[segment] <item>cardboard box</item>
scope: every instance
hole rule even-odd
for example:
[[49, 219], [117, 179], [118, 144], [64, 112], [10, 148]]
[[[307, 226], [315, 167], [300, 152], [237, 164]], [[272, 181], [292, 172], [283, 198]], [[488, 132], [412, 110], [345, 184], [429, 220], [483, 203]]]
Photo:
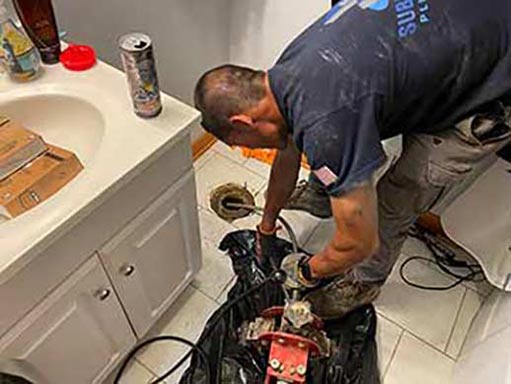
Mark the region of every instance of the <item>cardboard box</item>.
[[48, 151], [0, 182], [0, 214], [9, 218], [13, 218], [36, 206], [49, 198], [68, 183], [84, 168], [76, 156], [71, 152], [48, 144]]
[[0, 116], [0, 181], [5, 179], [42, 154], [47, 151], [48, 147], [40, 136], [23, 127], [20, 123], [10, 120], [4, 116]]

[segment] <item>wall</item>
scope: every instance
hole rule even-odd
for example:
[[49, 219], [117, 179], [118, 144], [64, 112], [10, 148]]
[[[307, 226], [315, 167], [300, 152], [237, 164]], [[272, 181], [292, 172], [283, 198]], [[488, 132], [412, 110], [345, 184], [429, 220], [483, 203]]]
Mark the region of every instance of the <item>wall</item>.
[[[154, 42], [161, 88], [166, 92], [186, 102], [191, 103], [194, 84], [202, 72], [208, 68], [228, 61], [229, 53], [229, 5], [232, 0], [106, 0], [53, 0], [60, 29], [67, 30], [70, 41], [90, 44], [95, 47], [101, 59], [119, 68], [121, 64], [117, 43], [118, 36], [131, 31], [143, 31], [149, 34]], [[202, 132], [199, 127], [193, 127], [193, 138], [197, 138]]]
[[[95, 47], [101, 59], [121, 69], [121, 64], [117, 43], [118, 36], [130, 31], [145, 31], [154, 39], [161, 88], [166, 92], [188, 103], [192, 103], [192, 91], [198, 77], [207, 69], [230, 61], [235, 63], [249, 65], [265, 69], [271, 66], [287, 43], [329, 7], [330, 0], [114, 0], [53, 0], [60, 29], [67, 31], [70, 41], [90, 44]], [[199, 127], [193, 127], [193, 139], [203, 133]]]
[[323, 13], [329, 9], [331, 0], [234, 0], [231, 9], [230, 58], [232, 62], [243, 65], [248, 65], [263, 69], [267, 69], [273, 64], [287, 44], [307, 26]]

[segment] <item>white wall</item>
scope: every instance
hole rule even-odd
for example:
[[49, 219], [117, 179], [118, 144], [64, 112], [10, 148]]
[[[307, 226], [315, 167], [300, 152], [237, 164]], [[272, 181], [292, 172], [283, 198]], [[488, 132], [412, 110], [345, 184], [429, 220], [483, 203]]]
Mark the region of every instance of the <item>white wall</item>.
[[287, 44], [307, 26], [330, 8], [330, 0], [233, 0], [231, 11], [230, 50], [230, 58], [233, 63], [252, 66], [262, 69], [267, 69], [273, 64]]
[[[60, 29], [68, 31], [70, 41], [89, 44], [95, 47], [101, 59], [120, 68], [121, 64], [117, 43], [118, 36], [131, 31], [143, 31], [149, 34], [154, 42], [160, 82], [162, 90], [186, 102], [191, 103], [194, 84], [198, 78], [206, 69], [226, 62], [229, 58], [229, 5], [232, 0], [53, 0]], [[202, 133], [199, 127], [193, 129], [193, 136], [197, 137]]]

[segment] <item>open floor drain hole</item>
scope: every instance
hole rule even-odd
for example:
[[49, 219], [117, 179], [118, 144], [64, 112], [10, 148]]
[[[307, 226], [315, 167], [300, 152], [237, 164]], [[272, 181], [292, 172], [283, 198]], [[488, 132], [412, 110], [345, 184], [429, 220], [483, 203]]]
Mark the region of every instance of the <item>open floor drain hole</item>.
[[249, 216], [254, 210], [250, 208], [240, 207], [236, 207], [236, 205], [240, 205], [255, 206], [255, 201], [253, 195], [244, 187], [240, 185], [232, 183], [227, 183], [229, 184], [222, 185], [214, 189], [210, 194], [210, 205], [213, 211], [221, 218], [229, 222]]

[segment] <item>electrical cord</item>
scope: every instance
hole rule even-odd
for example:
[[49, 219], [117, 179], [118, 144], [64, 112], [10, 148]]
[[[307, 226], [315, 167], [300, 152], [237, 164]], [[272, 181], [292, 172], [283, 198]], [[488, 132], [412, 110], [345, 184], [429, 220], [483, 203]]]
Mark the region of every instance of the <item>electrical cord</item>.
[[[198, 353], [206, 368], [207, 384], [211, 383], [209, 360], [206, 353], [195, 343], [185, 339], [173, 336], [161, 336], [149, 339], [141, 343], [130, 352], [123, 362], [114, 380], [114, 384], [119, 384], [122, 376], [130, 360], [143, 348], [150, 344], [163, 340], [170, 340], [179, 342], [193, 348], [184, 356], [170, 369], [151, 383], [152, 384], [160, 383], [179, 369], [188, 359], [194, 353]], [[260, 289], [270, 282], [275, 282], [281, 284], [285, 281], [285, 274], [281, 271], [274, 271], [272, 274], [256, 285], [234, 299], [227, 302], [223, 307], [221, 311], [217, 312], [216, 319], [212, 319], [211, 323], [204, 329], [203, 337], [207, 337], [214, 328], [214, 327], [223, 317], [226, 312], [239, 302]]]
[[[407, 284], [418, 289], [434, 291], [447, 291], [467, 281], [479, 282], [484, 281], [484, 274], [480, 265], [458, 259], [455, 252], [439, 242], [435, 236], [424, 230], [414, 227], [409, 231], [409, 235], [423, 242], [433, 254], [433, 259], [421, 256], [414, 256], [406, 259], [399, 269], [399, 273], [402, 280]], [[441, 271], [456, 279], [453, 283], [446, 286], [429, 286], [416, 283], [407, 278], [405, 272], [405, 268], [412, 262], [416, 260], [436, 265]], [[468, 272], [460, 275], [459, 270], [464, 270]]]
[[[119, 383], [121, 378], [129, 363], [140, 350], [148, 345], [153, 344], [157, 342], [164, 341], [174, 341], [189, 346], [191, 350], [198, 353], [201, 359], [206, 371], [207, 383], [211, 383], [211, 375], [210, 371], [209, 360], [206, 354], [203, 349], [196, 344], [190, 341], [180, 337], [168, 335], [163, 335], [157, 337], [151, 338], [144, 341], [135, 347], [128, 355], [123, 362], [114, 380], [114, 384]], [[176, 371], [183, 362], [180, 361], [180, 364], [176, 367]], [[159, 378], [157, 382], [160, 382]]]

